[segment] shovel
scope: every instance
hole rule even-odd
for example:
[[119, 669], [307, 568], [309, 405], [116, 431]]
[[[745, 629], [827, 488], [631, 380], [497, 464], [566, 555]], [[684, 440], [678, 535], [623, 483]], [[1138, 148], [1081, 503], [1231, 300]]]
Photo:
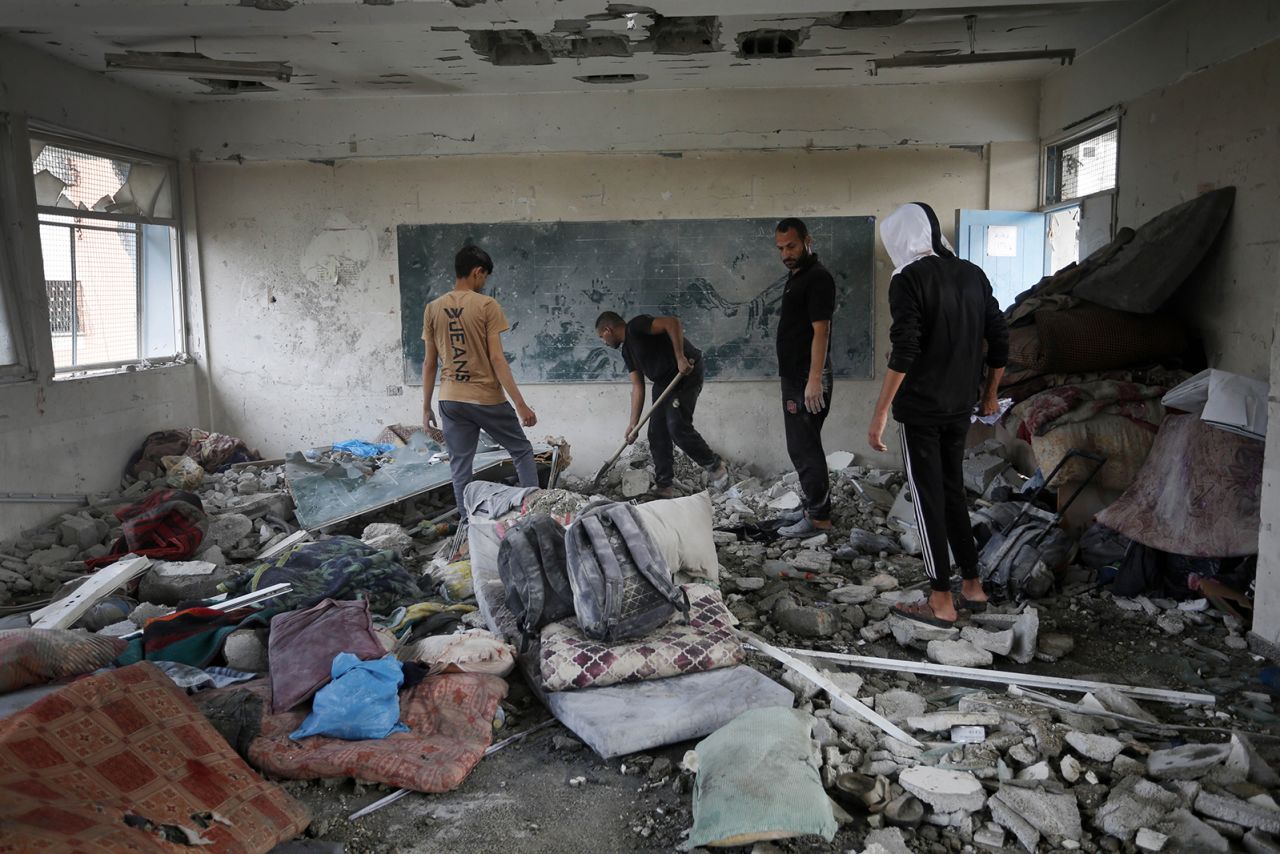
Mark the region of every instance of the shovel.
[[[648, 421], [654, 410], [669, 398], [682, 380], [684, 375], [677, 373], [675, 377], [662, 393], [648, 408], [644, 410], [635, 428], [635, 434]], [[592, 489], [597, 488], [611, 466], [615, 463], [631, 442], [625, 441], [621, 446], [604, 464], [597, 473], [592, 483]]]

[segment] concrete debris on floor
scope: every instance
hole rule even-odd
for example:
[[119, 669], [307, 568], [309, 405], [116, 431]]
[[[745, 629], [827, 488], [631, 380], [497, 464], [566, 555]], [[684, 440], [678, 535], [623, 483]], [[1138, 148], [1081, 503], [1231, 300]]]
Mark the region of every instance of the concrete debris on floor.
[[[754, 846], [753, 851], [927, 852], [1008, 851], [1272, 851], [1280, 830], [1275, 674], [1245, 648], [1241, 615], [1217, 596], [1171, 595], [1166, 588], [1116, 596], [1104, 569], [1079, 562], [1055, 568], [1053, 589], [1040, 598], [995, 597], [981, 613], [962, 609], [954, 626], [929, 625], [893, 613], [894, 606], [921, 600], [928, 586], [902, 473], [862, 466], [852, 454], [832, 454], [833, 528], [799, 540], [779, 537], [777, 528], [799, 501], [795, 475], [766, 479], [738, 469], [723, 492], [706, 492], [706, 473], [678, 454], [675, 486], [687, 497], [651, 500], [648, 449], [639, 441], [611, 471], [602, 492], [630, 507], [688, 604], [635, 636], [602, 640], [571, 617], [543, 621], [531, 638], [517, 630], [502, 583], [502, 542], [527, 519], [546, 517], [569, 529], [594, 513], [584, 482], [565, 475], [553, 491], [488, 486], [460, 532], [448, 483], [318, 531], [300, 525], [282, 464], [250, 461], [187, 481], [181, 521], [196, 543], [155, 558], [127, 558], [87, 574], [87, 564], [129, 539], [129, 508], [176, 489], [165, 470], [0, 546], [1, 643], [7, 680], [0, 741], [17, 737], [19, 724], [69, 692], [64, 680], [114, 663], [122, 676], [131, 662], [153, 661], [248, 765], [285, 782], [272, 790], [313, 817], [305, 835], [290, 844], [391, 852], [412, 847], [406, 828], [455, 851], [484, 850], [458, 841], [459, 828], [481, 832], [485, 802], [524, 817], [560, 799], [614, 815], [619, 849], [669, 850], [712, 841]], [[330, 713], [358, 725], [362, 714], [328, 686], [361, 658], [399, 676], [400, 715], [385, 738], [344, 741], [294, 732], [323, 697]], [[776, 739], [795, 743], [768, 753], [777, 774], [827, 792], [817, 811], [766, 828], [762, 810], [716, 808], [723, 786], [749, 786], [749, 751]], [[1025, 485], [989, 447], [969, 456], [975, 528], [1000, 522], [1003, 505]], [[573, 822], [558, 830], [528, 818], [508, 818], [532, 844], [575, 850]], [[415, 765], [400, 758], [429, 746], [472, 758]], [[30, 629], [29, 611], [42, 618], [66, 612], [75, 624]], [[349, 466], [370, 465], [349, 449], [327, 453]], [[301, 617], [316, 638], [299, 647], [293, 626]], [[50, 831], [19, 823], [33, 841]], [[779, 708], [789, 708], [784, 740]]]

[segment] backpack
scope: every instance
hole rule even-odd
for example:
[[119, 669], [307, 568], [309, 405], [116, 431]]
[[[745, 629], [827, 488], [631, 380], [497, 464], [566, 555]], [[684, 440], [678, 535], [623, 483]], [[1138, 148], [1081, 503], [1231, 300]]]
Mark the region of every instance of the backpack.
[[505, 603], [515, 618], [523, 638], [522, 651], [527, 647], [528, 640], [547, 624], [574, 614], [574, 597], [566, 572], [564, 528], [547, 514], [537, 514], [520, 520], [507, 533], [498, 550], [498, 572], [505, 591]]
[[634, 507], [627, 503], [598, 502], [585, 508], [568, 528], [565, 537], [567, 570], [579, 627], [586, 636], [597, 641], [614, 642], [641, 637], [665, 623], [678, 610], [687, 616], [689, 608], [686, 593], [673, 581], [670, 568], [642, 525]]

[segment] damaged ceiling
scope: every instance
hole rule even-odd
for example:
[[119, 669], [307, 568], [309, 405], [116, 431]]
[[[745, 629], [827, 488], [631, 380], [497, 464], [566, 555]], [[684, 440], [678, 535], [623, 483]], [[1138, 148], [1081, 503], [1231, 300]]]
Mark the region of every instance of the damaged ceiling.
[[[0, 33], [138, 88], [181, 99], [229, 98], [290, 100], [382, 94], [483, 94], [582, 91], [602, 84], [646, 89], [777, 88], [1039, 78], [1061, 63], [1053, 58], [916, 67], [919, 57], [1050, 51], [1085, 52], [1163, 4], [1164, 0], [1095, 0], [1091, 2], [989, 2], [981, 4], [935, 0], [928, 9], [893, 8], [891, 4], [860, 2], [856, 10], [843, 9], [828, 0], [769, 4], [755, 0], [637, 4], [555, 0], [186, 0], [181, 4], [151, 0], [9, 0], [0, 7]], [[106, 55], [141, 54], [138, 64], [155, 64], [155, 53], [174, 54], [179, 65], [171, 72], [106, 65]], [[242, 78], [220, 68], [222, 62], [287, 66], [288, 77]], [[910, 67], [875, 68], [874, 60], [905, 60]]]

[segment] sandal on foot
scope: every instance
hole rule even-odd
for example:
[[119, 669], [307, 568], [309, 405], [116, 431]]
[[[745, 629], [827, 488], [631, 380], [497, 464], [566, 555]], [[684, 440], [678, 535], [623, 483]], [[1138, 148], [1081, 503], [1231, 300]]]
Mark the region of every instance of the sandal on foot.
[[935, 615], [927, 599], [919, 602], [897, 604], [891, 609], [891, 613], [903, 618], [941, 628], [951, 628], [955, 627], [955, 621], [951, 621], [940, 618]]
[[973, 613], [982, 613], [987, 610], [988, 600], [971, 600], [967, 598], [961, 593], [957, 592], [955, 596], [956, 605], [957, 609], [963, 609]]

